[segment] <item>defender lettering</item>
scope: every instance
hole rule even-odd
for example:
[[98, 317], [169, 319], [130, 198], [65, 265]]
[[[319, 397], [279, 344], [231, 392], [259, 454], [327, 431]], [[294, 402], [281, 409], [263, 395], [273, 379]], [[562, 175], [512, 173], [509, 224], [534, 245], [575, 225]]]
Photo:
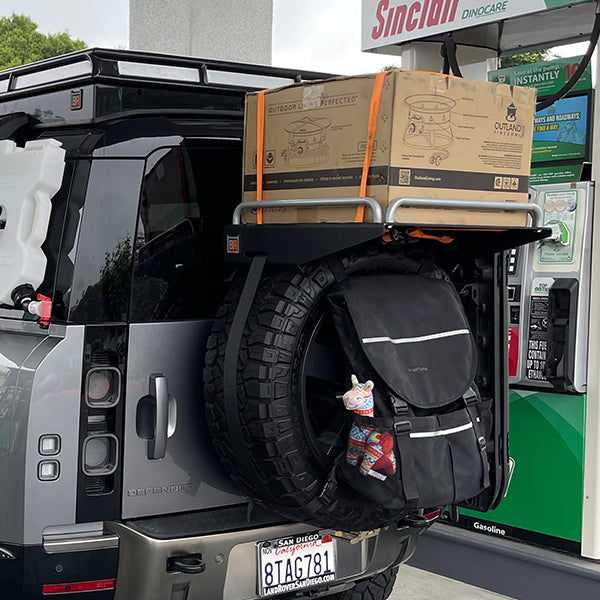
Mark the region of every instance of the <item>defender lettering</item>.
[[132, 489], [127, 492], [128, 496], [144, 496], [158, 494], [168, 494], [180, 492], [184, 492], [192, 490], [194, 486], [191, 484], [180, 484], [178, 485], [158, 486], [154, 487], [139, 489]]

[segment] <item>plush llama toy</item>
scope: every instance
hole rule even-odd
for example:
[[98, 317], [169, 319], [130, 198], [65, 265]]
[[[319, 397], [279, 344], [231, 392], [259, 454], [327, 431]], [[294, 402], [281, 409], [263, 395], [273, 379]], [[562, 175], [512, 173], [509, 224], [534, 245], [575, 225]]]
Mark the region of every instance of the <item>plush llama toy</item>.
[[[390, 475], [394, 474], [396, 469], [396, 461], [393, 449], [393, 436], [388, 432], [380, 432], [373, 428], [361, 426], [353, 423], [349, 436], [346, 460], [350, 465], [355, 466], [360, 462], [360, 474], [369, 475], [385, 481], [386, 476], [377, 471], [382, 471]], [[369, 380], [365, 383], [359, 383], [356, 375], [351, 375], [352, 388], [343, 395], [343, 401], [347, 410], [351, 410], [360, 416], [374, 417], [373, 382]]]

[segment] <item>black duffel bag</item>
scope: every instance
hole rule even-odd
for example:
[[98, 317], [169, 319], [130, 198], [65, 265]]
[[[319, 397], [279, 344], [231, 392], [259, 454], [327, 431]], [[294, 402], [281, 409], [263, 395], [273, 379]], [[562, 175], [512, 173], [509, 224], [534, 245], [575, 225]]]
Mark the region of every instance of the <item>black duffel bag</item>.
[[335, 479], [350, 486], [367, 500], [383, 508], [409, 512], [415, 509], [439, 507], [457, 503], [477, 495], [490, 485], [486, 449], [486, 424], [490, 422], [489, 409], [482, 403], [474, 381], [476, 370], [476, 347], [462, 303], [452, 283], [438, 271], [433, 275], [405, 274], [363, 275], [341, 280], [328, 297], [334, 323], [344, 349], [349, 370], [352, 374], [352, 388], [343, 396], [346, 409], [354, 411], [347, 451], [336, 463]]

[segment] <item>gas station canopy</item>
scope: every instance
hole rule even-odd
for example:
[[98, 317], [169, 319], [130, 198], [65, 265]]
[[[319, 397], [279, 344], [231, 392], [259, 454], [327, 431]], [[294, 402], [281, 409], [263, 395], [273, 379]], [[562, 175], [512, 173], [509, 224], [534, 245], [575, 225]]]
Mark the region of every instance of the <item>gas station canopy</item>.
[[425, 42], [443, 42], [452, 32], [453, 41], [458, 45], [485, 48], [501, 54], [507, 54], [566, 43], [585, 41], [592, 32], [597, 4], [594, 0], [362, 0], [362, 50], [381, 54], [400, 54], [402, 46], [414, 41]]

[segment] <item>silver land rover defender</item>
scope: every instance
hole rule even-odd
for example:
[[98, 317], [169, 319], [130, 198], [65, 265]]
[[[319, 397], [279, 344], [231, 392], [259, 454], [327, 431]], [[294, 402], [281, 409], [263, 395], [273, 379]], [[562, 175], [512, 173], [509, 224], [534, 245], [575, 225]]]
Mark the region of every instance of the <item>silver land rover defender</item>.
[[[248, 267], [224, 260], [224, 231], [240, 201], [244, 104], [245, 92], [324, 76], [320, 74], [136, 52], [92, 49], [0, 72], [0, 482], [0, 597], [7, 600], [56, 598], [143, 600], [247, 600], [265, 597], [322, 597], [383, 600], [390, 594], [398, 564], [411, 557], [418, 537], [436, 515], [421, 512], [369, 532], [341, 531], [305, 524], [248, 497], [232, 479], [215, 449], [204, 398], [215, 390], [216, 355], [211, 330], [235, 271]], [[480, 372], [477, 383], [494, 416], [487, 448], [491, 485], [467, 505], [482, 511], [496, 505], [505, 490], [508, 459], [504, 349], [503, 250], [526, 240], [465, 232], [456, 249], [443, 252], [478, 339]], [[310, 356], [295, 382], [303, 389], [297, 417], [306, 425], [307, 448], [324, 464], [342, 451], [338, 441], [348, 429], [345, 412], [325, 407], [322, 390], [336, 381], [326, 325], [317, 318], [300, 346]], [[297, 265], [381, 237], [383, 225], [365, 225], [368, 234], [333, 236], [325, 231], [305, 245], [306, 258], [297, 257], [298, 246], [284, 229], [273, 234], [270, 257], [295, 247], [291, 262]], [[245, 242], [248, 260], [260, 253], [261, 233], [254, 230]], [[275, 421], [268, 406], [259, 425], [266, 434]], [[407, 241], [399, 227], [390, 232], [399, 245]]]

